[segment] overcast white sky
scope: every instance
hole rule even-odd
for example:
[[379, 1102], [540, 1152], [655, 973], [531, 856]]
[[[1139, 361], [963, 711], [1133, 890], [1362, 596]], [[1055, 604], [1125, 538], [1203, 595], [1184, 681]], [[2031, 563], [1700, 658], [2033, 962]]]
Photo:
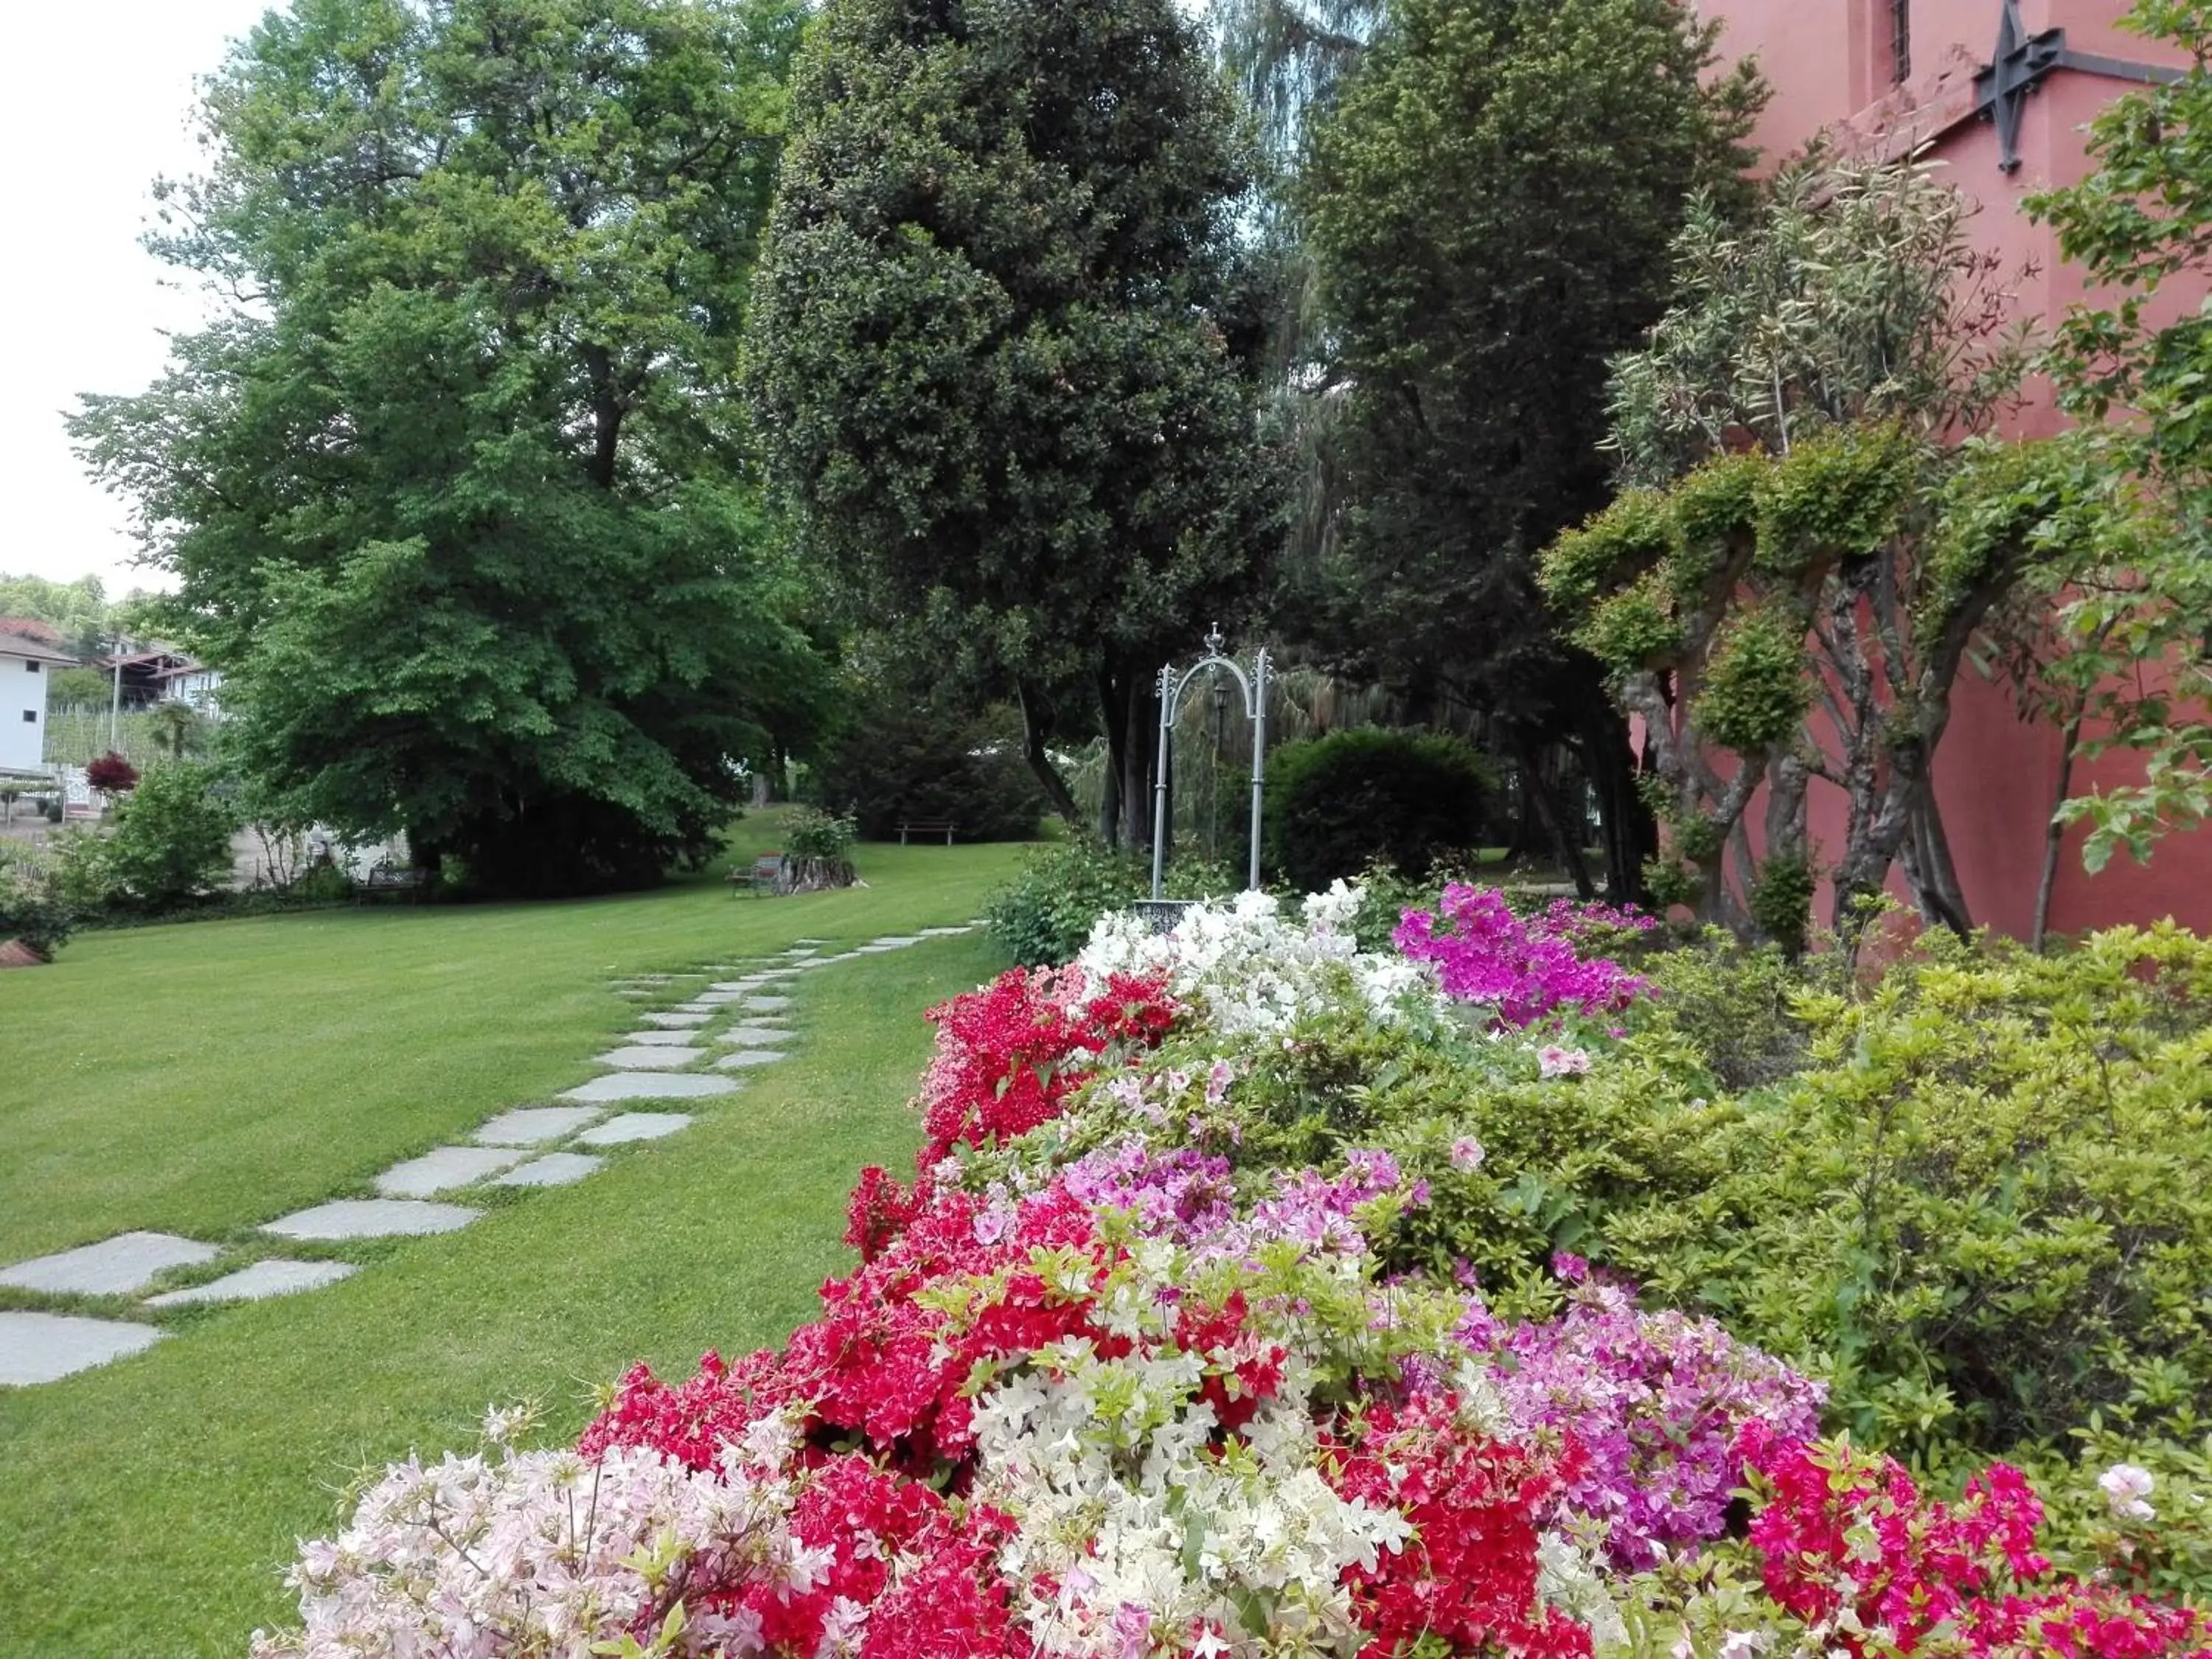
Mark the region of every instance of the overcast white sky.
[[0, 194], [11, 234], [0, 241], [0, 319], [5, 319], [7, 395], [0, 398], [0, 574], [102, 577], [113, 593], [162, 582], [134, 568], [125, 508], [88, 480], [68, 446], [61, 414], [83, 392], [132, 392], [153, 380], [165, 360], [162, 329], [189, 328], [204, 313], [198, 296], [161, 286], [168, 272], [136, 244], [151, 208], [147, 187], [157, 174], [191, 172], [196, 161], [188, 126], [195, 77], [219, 64], [228, 40], [244, 34], [268, 8], [268, 0], [81, 0], [8, 7], [14, 54], [8, 94], [0, 100], [0, 152], [9, 161]]

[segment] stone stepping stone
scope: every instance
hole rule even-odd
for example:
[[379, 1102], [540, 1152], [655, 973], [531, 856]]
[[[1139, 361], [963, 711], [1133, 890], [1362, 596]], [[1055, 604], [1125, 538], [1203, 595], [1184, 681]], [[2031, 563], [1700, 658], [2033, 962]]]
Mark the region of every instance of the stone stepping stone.
[[337, 1201], [304, 1210], [264, 1225], [263, 1231], [303, 1240], [337, 1240], [440, 1234], [460, 1230], [478, 1217], [479, 1211], [455, 1205], [381, 1198]]
[[779, 1025], [748, 1024], [733, 1027], [723, 1033], [719, 1040], [726, 1045], [742, 1048], [772, 1048], [792, 1040], [795, 1035], [788, 1028]]
[[650, 1099], [698, 1098], [733, 1093], [738, 1086], [732, 1079], [698, 1074], [632, 1071], [609, 1073], [561, 1094], [562, 1099], [591, 1103]]
[[974, 930], [974, 924], [962, 927], [945, 927], [921, 929], [921, 937], [925, 938], [942, 938], [963, 936]]
[[480, 1146], [441, 1147], [428, 1154], [398, 1164], [377, 1176], [373, 1185], [386, 1198], [419, 1199], [478, 1182], [514, 1165], [526, 1155], [519, 1151]]
[[678, 1030], [698, 1027], [708, 1023], [713, 1015], [707, 1012], [678, 1011], [671, 1012], [647, 1013], [641, 1016], [645, 1024], [665, 1030]]
[[617, 1069], [652, 1070], [687, 1064], [704, 1057], [705, 1051], [698, 1048], [640, 1045], [617, 1048], [597, 1056], [593, 1064]]
[[137, 1323], [29, 1312], [0, 1311], [0, 1385], [27, 1386], [52, 1382], [149, 1348], [164, 1334], [154, 1327]]
[[537, 1158], [497, 1177], [492, 1185], [519, 1188], [547, 1188], [562, 1186], [579, 1182], [603, 1167], [605, 1160], [597, 1157], [570, 1152], [556, 1152]]
[[[692, 1116], [683, 1114], [632, 1113], [618, 1115], [578, 1138], [578, 1144], [601, 1146], [617, 1146], [659, 1139], [678, 1133], [693, 1123]], [[704, 1081], [725, 1081], [720, 1079], [701, 1079]]]
[[481, 1145], [498, 1146], [533, 1146], [566, 1139], [599, 1120], [605, 1114], [597, 1109], [587, 1107], [515, 1109], [499, 1115], [482, 1126], [473, 1138]]
[[774, 1013], [789, 1009], [793, 1005], [793, 999], [787, 996], [755, 996], [744, 1003], [744, 1011], [749, 1013]]
[[668, 1030], [651, 1030], [624, 1034], [620, 1040], [623, 1044], [641, 1046], [682, 1047], [689, 1046], [697, 1040], [699, 1034], [696, 1028]]
[[182, 1306], [211, 1303], [262, 1300], [318, 1289], [338, 1282], [359, 1271], [356, 1264], [340, 1262], [311, 1262], [266, 1259], [216, 1280], [150, 1297], [146, 1304], [151, 1307]]
[[176, 1267], [201, 1265], [218, 1256], [219, 1247], [151, 1231], [121, 1234], [100, 1243], [29, 1261], [0, 1271], [0, 1285], [54, 1294], [131, 1294], [143, 1289], [164, 1272]]
[[741, 1048], [715, 1061], [717, 1068], [724, 1070], [746, 1070], [779, 1064], [789, 1057], [785, 1052], [769, 1048]]

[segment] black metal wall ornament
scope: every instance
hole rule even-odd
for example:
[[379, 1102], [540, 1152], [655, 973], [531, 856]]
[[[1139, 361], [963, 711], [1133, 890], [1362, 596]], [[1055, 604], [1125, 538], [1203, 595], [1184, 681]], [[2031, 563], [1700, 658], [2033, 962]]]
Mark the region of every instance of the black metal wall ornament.
[[2183, 72], [2177, 69], [2074, 52], [2067, 46], [2064, 27], [2055, 27], [2030, 35], [2021, 24], [2018, 0], [2002, 0], [1997, 39], [1990, 63], [1975, 75], [1976, 114], [1994, 122], [2000, 141], [2000, 170], [2010, 174], [2021, 166], [2019, 141], [2026, 101], [2054, 70], [2063, 69], [2143, 84], [2167, 84], [2179, 79]]

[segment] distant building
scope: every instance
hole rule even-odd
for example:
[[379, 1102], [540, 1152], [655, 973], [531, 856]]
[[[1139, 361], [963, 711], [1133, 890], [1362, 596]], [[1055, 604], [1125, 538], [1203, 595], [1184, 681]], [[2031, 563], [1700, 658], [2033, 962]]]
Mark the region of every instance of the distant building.
[[76, 659], [60, 649], [51, 637], [54, 631], [41, 623], [25, 624], [15, 619], [0, 619], [0, 773], [43, 773], [48, 679], [54, 668], [73, 665]]
[[166, 646], [157, 645], [94, 659], [92, 665], [118, 679], [120, 704], [127, 711], [142, 712], [165, 702], [181, 702], [211, 717], [218, 716], [222, 674], [188, 654]]

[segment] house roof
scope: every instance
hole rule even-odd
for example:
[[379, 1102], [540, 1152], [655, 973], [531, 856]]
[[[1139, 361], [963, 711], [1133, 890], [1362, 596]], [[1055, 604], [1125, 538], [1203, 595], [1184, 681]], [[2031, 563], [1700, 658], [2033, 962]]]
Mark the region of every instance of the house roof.
[[37, 618], [7, 616], [0, 616], [0, 635], [15, 635], [52, 647], [58, 647], [62, 642], [62, 635], [54, 625]]
[[9, 625], [14, 619], [0, 618], [0, 654], [58, 665], [75, 665], [79, 659], [26, 633], [17, 631]]

